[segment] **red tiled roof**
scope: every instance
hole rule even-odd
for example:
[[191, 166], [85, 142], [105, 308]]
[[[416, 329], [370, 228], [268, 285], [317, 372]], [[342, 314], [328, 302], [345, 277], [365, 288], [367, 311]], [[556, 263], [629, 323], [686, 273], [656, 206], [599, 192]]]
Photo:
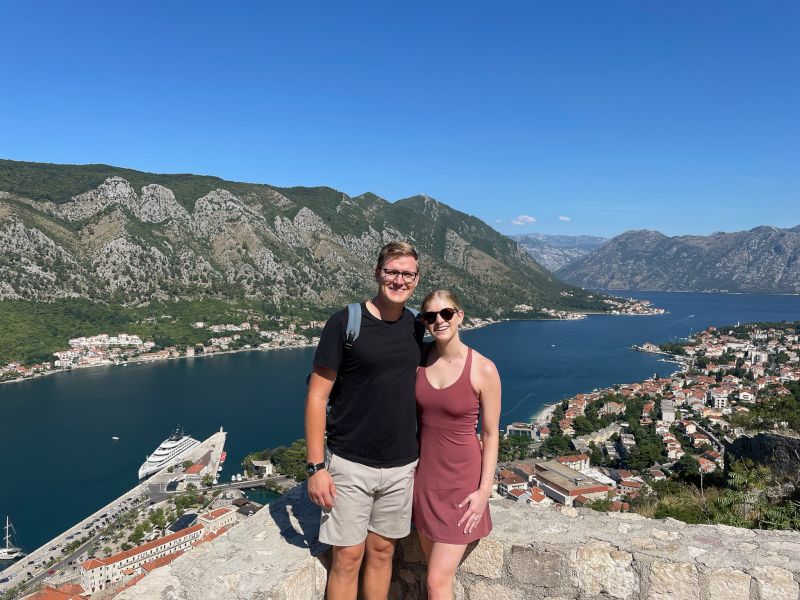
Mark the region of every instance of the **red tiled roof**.
[[546, 498], [546, 496], [542, 490], [538, 487], [531, 487], [530, 490], [531, 496], [531, 500], [535, 502], [540, 502]]
[[200, 538], [199, 538], [192, 543], [192, 546], [195, 547], [207, 542], [211, 541], [227, 532], [231, 526], [226, 526], [221, 528], [215, 532], [211, 532]]
[[201, 514], [199, 518], [211, 521], [221, 517], [233, 511], [233, 509], [229, 507], [222, 507], [207, 513]]
[[514, 490], [510, 490], [508, 493], [513, 496], [517, 498], [518, 498], [528, 492], [524, 491], [526, 490], [515, 489]]
[[104, 559], [91, 559], [81, 564], [81, 567], [85, 570], [90, 570], [100, 566], [109, 565], [140, 554], [149, 550], [160, 546], [174, 540], [182, 538], [192, 533], [203, 530], [203, 526], [198, 524], [191, 527], [180, 530], [174, 533], [128, 550], [116, 554]]
[[142, 564], [141, 568], [148, 573], [158, 568], [166, 565], [170, 563], [184, 553], [183, 551], [179, 551], [174, 553], [166, 555]]
[[526, 482], [521, 477], [512, 474], [511, 476], [501, 477], [500, 482], [506, 485], [518, 484]]
[[580, 455], [562, 456], [555, 459], [562, 464], [569, 463], [581, 462], [589, 459], [589, 456], [582, 454], [578, 454]]
[[31, 595], [25, 597], [26, 600], [83, 600], [83, 596], [78, 595], [83, 593], [83, 589], [79, 586], [75, 586], [80, 589], [80, 593], [76, 593], [59, 589], [46, 585], [40, 590]]
[[185, 474], [191, 475], [195, 475], [200, 473], [204, 468], [204, 465], [198, 463], [194, 463], [196, 464], [193, 464], [185, 470]]

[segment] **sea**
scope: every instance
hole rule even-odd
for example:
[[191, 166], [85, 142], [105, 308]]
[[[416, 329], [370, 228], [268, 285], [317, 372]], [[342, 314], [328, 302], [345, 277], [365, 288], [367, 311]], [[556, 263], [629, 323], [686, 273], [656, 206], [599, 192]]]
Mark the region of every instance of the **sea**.
[[[311, 367], [314, 348], [267, 350], [137, 364], [81, 369], [17, 383], [0, 385], [0, 521], [9, 515], [16, 531], [16, 541], [26, 550], [31, 551], [137, 484], [138, 466], [178, 425], [200, 440], [223, 428], [227, 431], [227, 457], [221, 481], [242, 470], [240, 463], [248, 452], [285, 445], [303, 436], [303, 409], [306, 377]], [[579, 321], [510, 321], [464, 332], [463, 340], [496, 362], [503, 385], [501, 425], [532, 419], [546, 404], [598, 388], [673, 373], [677, 366], [659, 356], [630, 350], [632, 344], [678, 340], [707, 327], [757, 321], [800, 320], [800, 296], [682, 293], [613, 293], [648, 300], [669, 313], [655, 316], [619, 316], [593, 315]], [[272, 496], [265, 493], [259, 500], [268, 501]]]

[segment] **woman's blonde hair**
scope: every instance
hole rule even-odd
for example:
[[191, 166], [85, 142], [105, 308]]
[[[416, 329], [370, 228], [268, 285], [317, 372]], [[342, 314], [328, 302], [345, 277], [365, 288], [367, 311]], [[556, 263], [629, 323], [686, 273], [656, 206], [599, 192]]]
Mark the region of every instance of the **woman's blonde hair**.
[[441, 298], [451, 303], [456, 310], [462, 310], [460, 303], [455, 295], [452, 291], [444, 289], [441, 289], [430, 292], [424, 299], [421, 306], [422, 313], [426, 311], [428, 304], [434, 300], [434, 298]]

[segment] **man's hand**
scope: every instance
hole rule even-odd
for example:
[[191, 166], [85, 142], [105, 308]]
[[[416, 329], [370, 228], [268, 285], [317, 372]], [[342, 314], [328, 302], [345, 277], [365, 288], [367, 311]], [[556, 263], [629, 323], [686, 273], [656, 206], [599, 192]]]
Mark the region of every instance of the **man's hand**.
[[308, 479], [307, 487], [310, 500], [315, 504], [329, 510], [333, 507], [336, 493], [335, 486], [330, 475], [326, 469], [321, 469]]

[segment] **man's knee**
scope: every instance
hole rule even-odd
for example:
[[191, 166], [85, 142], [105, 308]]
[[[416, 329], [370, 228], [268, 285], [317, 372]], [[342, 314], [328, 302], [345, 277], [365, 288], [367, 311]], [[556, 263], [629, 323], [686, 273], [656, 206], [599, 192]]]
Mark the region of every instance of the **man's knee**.
[[368, 537], [366, 545], [366, 553], [368, 561], [383, 562], [391, 562], [394, 554], [396, 540], [391, 539], [375, 534], [371, 532]]
[[334, 547], [333, 552], [331, 569], [338, 574], [345, 575], [357, 574], [359, 570], [364, 554], [364, 544], [360, 544], [355, 546], [341, 547]]

